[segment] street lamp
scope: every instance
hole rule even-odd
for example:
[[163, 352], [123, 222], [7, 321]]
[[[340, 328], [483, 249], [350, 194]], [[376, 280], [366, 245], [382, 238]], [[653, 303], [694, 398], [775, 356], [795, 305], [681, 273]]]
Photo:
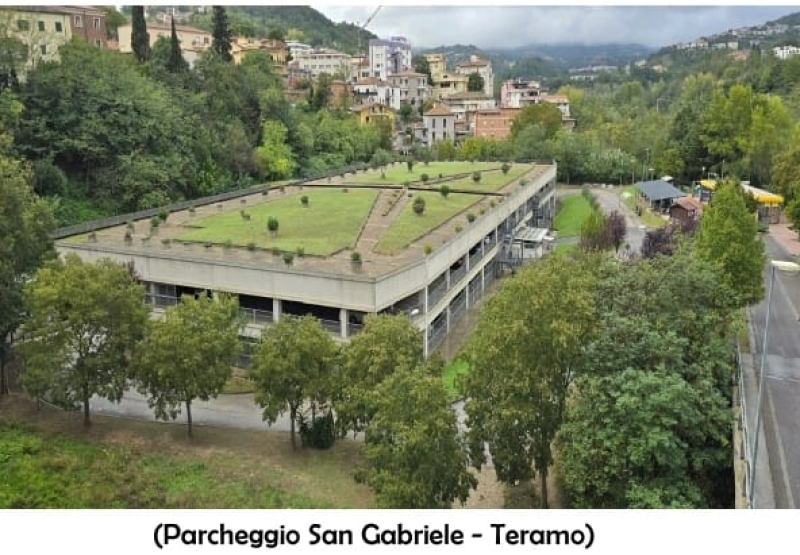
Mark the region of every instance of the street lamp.
[[[764, 329], [764, 334], [762, 344], [762, 356], [759, 379], [759, 389], [756, 410], [756, 417], [755, 436], [750, 458], [749, 493], [748, 506], [750, 509], [754, 508], [755, 498], [755, 474], [758, 451], [759, 432], [762, 418], [762, 412], [761, 408], [764, 390], [764, 378], [767, 368], [767, 346], [772, 294], [775, 278], [776, 270], [792, 274], [796, 273], [800, 271], [800, 265], [794, 262], [773, 260], [771, 262], [771, 271], [770, 284], [768, 293], [766, 319]], [[748, 415], [744, 415], [745, 419]]]

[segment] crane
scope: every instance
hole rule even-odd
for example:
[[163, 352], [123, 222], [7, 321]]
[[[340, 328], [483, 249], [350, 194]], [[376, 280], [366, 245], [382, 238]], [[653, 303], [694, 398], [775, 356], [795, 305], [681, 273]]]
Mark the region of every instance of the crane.
[[360, 28], [358, 34], [358, 50], [360, 54], [360, 44], [361, 34], [371, 22], [378, 13], [382, 7], [381, 5], [378, 5], [372, 13], [367, 19], [364, 24]]

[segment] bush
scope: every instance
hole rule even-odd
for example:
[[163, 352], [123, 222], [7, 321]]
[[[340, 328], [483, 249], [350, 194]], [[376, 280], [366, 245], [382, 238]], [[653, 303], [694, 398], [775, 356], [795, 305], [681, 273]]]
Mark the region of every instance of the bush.
[[476, 183], [480, 182], [482, 175], [481, 177], [481, 172], [474, 172], [472, 176], [472, 180]]
[[414, 161], [410, 159], [406, 161], [408, 171], [411, 172], [413, 171]]
[[277, 234], [279, 228], [279, 224], [278, 219], [272, 216], [269, 216], [267, 222], [267, 227], [268, 231], [272, 234]]
[[131, 244], [133, 239], [132, 232], [130, 229], [125, 231], [124, 240], [125, 244]]
[[309, 199], [308, 196], [304, 195], [303, 195], [300, 200], [301, 200], [301, 204], [305, 207], [308, 207], [309, 203]]
[[412, 208], [415, 213], [419, 215], [423, 215], [425, 208], [425, 200], [421, 197], [416, 197], [413, 203]]
[[166, 222], [169, 216], [169, 211], [168, 211], [164, 209], [158, 212], [158, 217], [162, 222]]
[[243, 220], [248, 221], [252, 218], [251, 217], [245, 210], [240, 210], [240, 214]]
[[475, 214], [473, 213], [468, 213], [466, 216], [467, 221], [470, 223], [474, 222], [474, 221], [476, 218]]
[[246, 247], [248, 251], [250, 251], [252, 252], [256, 250], [256, 244], [253, 242], [249, 242]]
[[134, 230], [134, 225], [133, 221], [129, 220], [126, 223], [126, 229], [131, 231]]
[[491, 200], [490, 203], [490, 207], [493, 208], [496, 206], [496, 202], [495, 200]]
[[286, 265], [292, 265], [294, 258], [294, 253], [288, 251], [283, 253], [283, 260]]
[[97, 236], [96, 232], [93, 231], [87, 235], [89, 236], [87, 237], [89, 242], [96, 242], [97, 240]]
[[481, 207], [479, 210], [479, 214], [482, 215], [486, 214], [485, 213], [485, 208]]
[[194, 206], [190, 206], [188, 209], [189, 214], [194, 215], [196, 211], [195, 207]]
[[319, 417], [307, 424], [306, 420], [301, 416], [299, 424], [299, 429], [301, 440], [303, 445], [318, 449], [329, 449], [334, 443], [335, 439], [334, 420], [331, 411], [323, 416]]
[[342, 191], [344, 193], [348, 193], [349, 191], [349, 189], [347, 188], [343, 188]]
[[427, 183], [428, 179], [429, 181], [429, 175], [426, 173], [422, 173], [424, 174], [421, 174], [420, 178], [423, 183]]
[[158, 228], [162, 220], [157, 216], [153, 216], [150, 221], [150, 225], [151, 229], [155, 229]]
[[280, 256], [281, 254], [281, 250], [277, 247], [273, 247], [271, 250], [272, 255], [275, 256]]
[[425, 246], [424, 244], [423, 251], [425, 255], [427, 255], [431, 254], [432, 250], [433, 250], [431, 246], [426, 244]]
[[33, 182], [35, 192], [40, 195], [55, 195], [64, 196], [67, 191], [68, 181], [65, 173], [49, 159], [36, 160], [33, 164]]
[[161, 242], [165, 247], [170, 245], [171, 243], [171, 239], [169, 238], [162, 238]]
[[233, 243], [231, 239], [228, 239], [224, 241], [223, 246], [225, 249], [229, 249], [233, 247]]
[[460, 233], [463, 229], [464, 228], [460, 225], [456, 225], [455, 227], [455, 231], [456, 233]]
[[304, 247], [297, 247], [296, 252], [297, 257], [299, 258], [303, 258], [305, 254]]
[[501, 169], [503, 173], [503, 174], [507, 174], [510, 170], [511, 169], [511, 165], [507, 162], [502, 164]]
[[361, 263], [362, 260], [360, 252], [356, 251], [355, 251], [351, 253], [351, 260], [352, 262], [357, 264]]
[[451, 191], [450, 187], [448, 185], [444, 184], [443, 186], [442, 184], [439, 190], [440, 193], [446, 200]]

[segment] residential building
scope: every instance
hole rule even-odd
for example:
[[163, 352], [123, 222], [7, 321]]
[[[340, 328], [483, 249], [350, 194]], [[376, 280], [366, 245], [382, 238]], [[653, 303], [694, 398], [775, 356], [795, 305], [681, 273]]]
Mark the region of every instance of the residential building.
[[312, 46], [298, 41], [286, 40], [286, 45], [289, 50], [289, 54], [291, 59], [293, 60], [297, 59], [298, 53], [313, 50]]
[[420, 106], [431, 94], [431, 88], [428, 84], [427, 79], [427, 75], [413, 71], [403, 71], [388, 76], [388, 83], [397, 91], [399, 103], [408, 103], [413, 106]]
[[670, 219], [685, 226], [697, 221], [703, 213], [703, 206], [700, 201], [691, 197], [686, 196], [674, 200], [673, 204], [669, 209]]
[[[212, 45], [212, 35], [204, 30], [188, 26], [176, 25], [176, 32], [184, 59], [193, 67], [200, 53], [207, 51]], [[160, 23], [148, 22], [147, 27], [150, 45], [152, 48], [160, 37], [169, 40], [171, 37], [171, 26]], [[119, 44], [119, 51], [123, 53], [132, 53], [132, 24], [126, 24], [118, 28]]]
[[432, 97], [437, 100], [441, 100], [454, 94], [465, 93], [467, 92], [468, 77], [460, 74], [448, 73], [442, 73], [440, 77], [439, 81], [434, 81], [434, 86], [432, 92]]
[[396, 110], [400, 108], [399, 95], [399, 90], [394, 90], [390, 83], [374, 77], [360, 80], [352, 84], [352, 92], [355, 103], [367, 105], [374, 104], [380, 104]]
[[354, 82], [365, 79], [370, 77], [369, 63], [367, 56], [352, 56], [350, 62], [350, 72], [347, 78], [352, 82]]
[[469, 60], [456, 64], [456, 73], [468, 76], [474, 73], [480, 75], [483, 80], [483, 92], [485, 96], [494, 97], [494, 77], [491, 62], [487, 60], [482, 59], [475, 55], [471, 55]]
[[394, 129], [395, 115], [395, 111], [391, 108], [383, 104], [373, 103], [375, 104], [358, 104], [351, 107], [350, 111], [358, 116], [361, 125], [365, 125], [380, 119], [388, 119]]
[[0, 28], [4, 36], [16, 38], [27, 47], [27, 59], [24, 67], [17, 68], [20, 77], [24, 77], [24, 73], [41, 62], [58, 60], [58, 49], [68, 42], [74, 37], [80, 38], [95, 46], [102, 48], [107, 47], [106, 32], [106, 12], [91, 7], [45, 6], [0, 6]]
[[488, 139], [501, 140], [509, 136], [514, 118], [518, 115], [520, 108], [497, 108], [486, 110], [480, 110], [476, 112], [474, 120], [473, 133], [475, 137]]
[[455, 115], [450, 109], [445, 106], [439, 105], [424, 113], [423, 120], [422, 136], [420, 138], [424, 144], [431, 145], [437, 141], [449, 139], [455, 141], [456, 137], [455, 128]]
[[561, 111], [562, 115], [562, 119], [566, 118], [570, 118], [570, 104], [569, 99], [566, 95], [550, 94], [545, 94], [540, 97], [540, 101], [548, 103], [553, 104]]
[[443, 54], [439, 53], [427, 54], [424, 56], [428, 64], [434, 86], [442, 80], [442, 76], [446, 73], [446, 61]]
[[454, 114], [456, 118], [456, 122], [463, 122], [467, 124], [467, 128], [470, 129], [474, 119], [474, 115], [477, 111], [495, 108], [496, 104], [494, 97], [485, 95], [484, 91], [477, 91], [473, 92], [466, 92], [454, 94], [446, 97], [441, 102], [450, 109]]
[[370, 76], [386, 80], [389, 75], [412, 69], [411, 58], [411, 46], [405, 37], [394, 36], [389, 39], [371, 39], [369, 42], [369, 58]]
[[501, 102], [500, 104], [502, 108], [520, 108], [532, 104], [539, 103], [541, 95], [545, 92], [538, 81], [507, 80], [502, 83], [501, 90]]
[[776, 47], [772, 49], [773, 52], [776, 57], [781, 60], [785, 60], [800, 54], [800, 50], [797, 46], [791, 45], [784, 45], [786, 46]]
[[247, 52], [260, 51], [265, 52], [273, 63], [274, 71], [284, 77], [287, 75], [287, 59], [289, 55], [289, 51], [286, 45], [283, 41], [268, 39], [256, 39], [241, 37], [234, 37], [231, 43], [231, 54], [235, 63], [240, 64]]
[[298, 50], [293, 56], [294, 61], [296, 61], [300, 69], [307, 70], [314, 78], [318, 78], [320, 74], [326, 73], [332, 76], [347, 77], [350, 73], [350, 55], [344, 53], [333, 49], [325, 48], [317, 48], [309, 50]]

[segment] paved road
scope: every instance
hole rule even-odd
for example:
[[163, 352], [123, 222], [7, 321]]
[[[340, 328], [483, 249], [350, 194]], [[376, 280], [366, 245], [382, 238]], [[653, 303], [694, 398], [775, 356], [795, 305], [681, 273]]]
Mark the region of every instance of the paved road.
[[624, 205], [619, 196], [620, 191], [619, 188], [593, 188], [592, 191], [595, 195], [600, 206], [604, 213], [608, 214], [614, 211], [622, 213], [625, 218], [627, 229], [625, 241], [629, 245], [632, 252], [638, 254], [641, 250], [641, 245], [647, 228], [642, 224], [637, 216]]
[[[767, 371], [765, 375], [765, 391], [762, 408], [762, 415], [777, 508], [800, 508], [800, 322], [797, 317], [800, 306], [800, 275], [788, 275], [776, 272], [771, 309], [767, 347]], [[767, 302], [766, 298], [751, 310], [751, 324], [755, 343], [756, 363], [760, 365]], [[770, 237], [765, 236], [765, 245], [768, 258], [778, 260], [792, 260], [787, 252]], [[764, 274], [768, 293], [770, 272], [767, 267]]]

